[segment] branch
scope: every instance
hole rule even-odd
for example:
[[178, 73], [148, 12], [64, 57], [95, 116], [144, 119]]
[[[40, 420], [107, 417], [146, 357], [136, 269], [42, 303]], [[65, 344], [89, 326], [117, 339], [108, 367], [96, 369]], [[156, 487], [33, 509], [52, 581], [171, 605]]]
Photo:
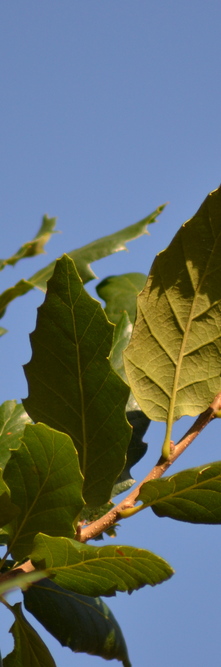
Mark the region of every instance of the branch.
[[119, 520], [122, 519], [121, 512], [126, 509], [133, 508], [137, 501], [142, 485], [150, 480], [160, 478], [174, 462], [178, 458], [200, 433], [216, 416], [216, 412], [221, 409], [221, 392], [219, 392], [210, 405], [207, 410], [200, 414], [190, 429], [186, 433], [180, 441], [175, 445], [171, 441], [171, 452], [169, 457], [166, 461], [161, 455], [157, 463], [147, 476], [142, 481], [126, 498], [113, 508], [106, 514], [80, 531], [77, 535], [78, 542], [85, 542], [94, 538], [107, 529]]

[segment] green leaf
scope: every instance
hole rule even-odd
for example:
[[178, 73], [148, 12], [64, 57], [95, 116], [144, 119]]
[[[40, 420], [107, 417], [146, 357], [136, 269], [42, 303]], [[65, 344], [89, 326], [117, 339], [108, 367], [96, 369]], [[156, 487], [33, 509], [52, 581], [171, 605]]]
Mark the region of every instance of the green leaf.
[[167, 249], [157, 255], [152, 267], [145, 287], [138, 299], [138, 307], [137, 318], [132, 336], [124, 357], [127, 376], [135, 397], [141, 408], [149, 418], [158, 421], [167, 421], [167, 432], [162, 455], [167, 458], [170, 451], [170, 439], [173, 422], [184, 415], [194, 416], [206, 409], [213, 398], [220, 390], [221, 352], [221, 187], [208, 196], [194, 217], [182, 226]]
[[16, 603], [11, 609], [15, 616], [15, 621], [12, 626], [10, 631], [13, 635], [15, 643], [14, 649], [3, 661], [3, 667], [56, 667], [55, 663], [45, 644], [23, 615], [20, 603]]
[[11, 527], [9, 547], [13, 556], [18, 560], [28, 556], [32, 547], [33, 539], [37, 532], [44, 530], [48, 535], [64, 535], [70, 537], [74, 535], [72, 523], [84, 505], [81, 493], [82, 485], [82, 479], [78, 462], [78, 456], [72, 441], [67, 435], [54, 430], [42, 424], [26, 426], [20, 449], [13, 452], [4, 472], [4, 479], [11, 491], [12, 502], [20, 508], [20, 514]]
[[2, 327], [0, 327], [0, 336], [5, 335], [3, 334], [7, 333], [7, 329], [6, 329]]
[[[19, 507], [12, 503], [10, 496], [10, 491], [8, 487], [2, 478], [2, 470], [0, 470], [0, 528], [4, 527], [14, 519], [19, 513]], [[1, 542], [1, 535], [0, 537], [0, 544]], [[7, 536], [7, 530], [6, 533]]]
[[57, 585], [83, 595], [89, 595], [93, 596], [102, 595], [110, 596], [115, 595], [116, 591], [130, 591], [137, 590], [147, 584], [153, 586], [172, 577], [173, 571], [168, 563], [156, 555], [148, 551], [127, 546], [111, 546], [97, 547], [81, 544], [66, 538], [54, 538], [39, 533], [35, 538], [31, 559], [35, 567], [46, 569]]
[[131, 411], [127, 411], [127, 418], [133, 429], [131, 440], [128, 448], [126, 465], [114, 485], [111, 496], [113, 497], [125, 491], [131, 487], [135, 480], [131, 477], [130, 470], [135, 464], [137, 464], [146, 453], [148, 445], [141, 440], [149, 427], [150, 421], [141, 410], [133, 410]]
[[91, 298], [84, 289], [73, 262], [70, 258], [64, 256], [57, 262], [54, 275], [48, 285], [48, 291], [45, 302], [39, 309], [36, 330], [31, 336], [31, 342], [33, 353], [31, 361], [24, 367], [29, 387], [29, 397], [24, 400], [24, 406], [34, 421], [41, 421], [70, 435], [78, 451], [82, 473], [85, 479], [83, 493], [86, 502], [92, 506], [99, 506], [108, 501], [115, 480], [124, 466], [126, 453], [131, 435], [131, 430], [125, 416], [125, 407], [130, 389], [112, 369], [108, 357], [111, 347], [114, 326], [108, 322], [99, 302]]
[[[78, 249], [72, 251], [68, 253], [69, 257], [73, 259], [76, 265], [79, 274], [85, 283], [96, 277], [90, 266], [90, 262], [98, 260], [121, 250], [126, 250], [125, 243], [147, 233], [146, 226], [156, 221], [157, 216], [163, 211], [165, 205], [161, 205], [151, 214], [142, 220], [123, 229], [113, 234], [106, 236]], [[8, 289], [0, 295], [0, 311], [4, 314], [6, 306], [15, 298], [23, 295], [35, 287], [45, 292], [47, 282], [52, 276], [55, 266], [56, 261], [54, 261], [33, 275], [29, 280], [21, 280], [13, 287]]]
[[0, 407], [0, 467], [4, 468], [10, 457], [12, 449], [17, 449], [20, 445], [20, 439], [23, 433], [26, 424], [31, 422], [30, 418], [23, 408], [22, 404], [17, 404], [15, 400], [11, 400], [3, 403]]
[[133, 328], [132, 324], [126, 311], [125, 311], [120, 318], [115, 328], [114, 329], [113, 342], [109, 358], [113, 368], [127, 384], [127, 378], [124, 367], [123, 356], [123, 351], [128, 344], [131, 337], [132, 332]]
[[13, 256], [9, 258], [4, 260], [0, 260], [0, 270], [2, 270], [6, 265], [10, 265], [14, 266], [18, 261], [25, 258], [34, 256], [39, 254], [44, 253], [44, 245], [49, 241], [50, 237], [54, 233], [54, 229], [56, 222], [56, 218], [49, 218], [46, 214], [43, 218], [40, 228], [33, 240], [25, 243], [21, 247]]
[[0, 580], [0, 597], [10, 592], [16, 588], [19, 588], [23, 590], [27, 590], [30, 585], [45, 578], [47, 576], [47, 572], [44, 572], [39, 570], [37, 571], [25, 572], [18, 574], [15, 570], [11, 570], [10, 574], [13, 575], [9, 578]]
[[83, 652], [109, 660], [116, 659], [122, 662], [124, 667], [131, 667], [124, 638], [117, 622], [111, 611], [101, 599], [76, 594], [58, 587], [55, 583], [49, 580], [45, 580], [38, 584], [33, 585], [24, 595], [25, 608], [64, 646], [68, 646], [73, 652]]
[[141, 273], [128, 273], [122, 275], [106, 277], [96, 288], [99, 297], [105, 301], [106, 303], [105, 311], [109, 320], [114, 323], [117, 324], [123, 313], [126, 309], [131, 323], [134, 323], [136, 314], [137, 296], [139, 292], [143, 289], [146, 282], [146, 275]]
[[183, 471], [165, 479], [152, 481], [145, 483], [142, 487], [138, 500], [142, 500], [145, 505], [150, 506], [156, 515], [161, 517], [166, 516], [178, 520], [192, 523], [215, 524], [221, 524], [221, 462], [218, 462]]

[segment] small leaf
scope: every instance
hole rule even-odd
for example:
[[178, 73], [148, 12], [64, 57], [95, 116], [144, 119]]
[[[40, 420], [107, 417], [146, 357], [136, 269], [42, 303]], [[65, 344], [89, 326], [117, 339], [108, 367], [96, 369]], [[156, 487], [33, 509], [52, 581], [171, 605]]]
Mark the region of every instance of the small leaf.
[[145, 505], [150, 506], [156, 515], [160, 517], [166, 516], [178, 520], [192, 523], [215, 524], [221, 524], [221, 462], [218, 462], [183, 471], [165, 479], [152, 481], [146, 483], [142, 486], [138, 500], [142, 500]]
[[78, 456], [71, 439], [66, 435], [47, 427], [43, 424], [26, 426], [20, 449], [13, 452], [4, 472], [4, 478], [10, 489], [12, 502], [20, 508], [20, 514], [14, 521], [11, 529], [9, 546], [12, 554], [18, 561], [27, 556], [31, 550], [33, 539], [37, 532], [43, 530], [50, 535], [63, 535], [71, 537], [74, 535], [73, 522], [83, 506], [84, 502], [81, 495], [82, 483], [82, 478], [79, 467]]
[[113, 342], [110, 354], [110, 361], [113, 368], [127, 384], [127, 378], [124, 367], [123, 356], [123, 351], [128, 344], [131, 337], [132, 332], [133, 328], [132, 324], [129, 319], [127, 312], [125, 311], [121, 316], [114, 330]]
[[145, 287], [138, 299], [138, 308], [137, 317], [130, 343], [124, 355], [127, 377], [134, 395], [141, 408], [149, 418], [158, 421], [167, 421], [167, 431], [163, 455], [167, 459], [170, 449], [170, 439], [173, 422], [184, 415], [195, 416], [206, 409], [214, 397], [220, 390], [221, 350], [221, 187], [208, 196], [194, 217], [182, 226], [167, 249], [157, 255], [152, 267]]
[[136, 314], [137, 298], [138, 293], [142, 291], [146, 282], [146, 275], [141, 273], [129, 273], [120, 275], [108, 277], [101, 281], [96, 288], [99, 297], [105, 301], [106, 303], [105, 311], [109, 320], [117, 325], [124, 311], [126, 310], [128, 314], [131, 323], [134, 323]]
[[0, 270], [2, 270], [6, 265], [10, 265], [14, 266], [18, 261], [25, 258], [34, 256], [39, 254], [44, 253], [44, 245], [49, 241], [50, 237], [54, 233], [54, 229], [56, 222], [56, 218], [49, 218], [46, 214], [43, 218], [40, 228], [33, 240], [22, 245], [20, 249], [11, 257], [5, 260], [0, 260]]
[[73, 652], [83, 652], [109, 660], [116, 659], [122, 662], [124, 667], [131, 667], [124, 638], [117, 622], [111, 611], [101, 599], [87, 596], [82, 596], [63, 589], [47, 579], [38, 584], [34, 584], [24, 595], [25, 608], [64, 646], [68, 646]]
[[[157, 216], [162, 212], [165, 206], [163, 204], [151, 214], [142, 220], [123, 229], [113, 234], [106, 236], [78, 249], [72, 251], [68, 253], [69, 257], [74, 260], [78, 272], [82, 279], [83, 283], [85, 283], [96, 277], [90, 266], [90, 262], [100, 259], [121, 250], [126, 250], [125, 243], [147, 233], [146, 226], [156, 221]], [[0, 297], [0, 317], [4, 314], [6, 306], [15, 298], [24, 294], [36, 287], [44, 292], [46, 291], [47, 281], [52, 277], [56, 262], [54, 261], [47, 266], [36, 273], [28, 280], [20, 280], [14, 287], [10, 288], [1, 294]]]
[[23, 615], [20, 603], [16, 603], [11, 609], [15, 616], [15, 621], [12, 626], [10, 631], [13, 635], [15, 643], [14, 649], [3, 661], [3, 667], [56, 667], [55, 663], [45, 644]]
[[47, 572], [44, 572], [40, 570], [36, 571], [36, 570], [26, 573], [22, 573], [18, 575], [14, 570], [11, 570], [12, 575], [16, 573], [16, 576], [11, 576], [11, 578], [5, 579], [0, 579], [0, 597], [10, 592], [16, 588], [20, 588], [22, 590], [27, 590], [30, 585], [45, 578], [47, 576]]
[[148, 551], [127, 546], [111, 546], [97, 547], [85, 545], [66, 538], [53, 538], [39, 533], [35, 538], [33, 551], [31, 555], [31, 559], [34, 566], [46, 569], [57, 585], [83, 595], [95, 596], [100, 595], [112, 596], [117, 591], [130, 591], [137, 590], [147, 584], [153, 586], [172, 577], [173, 571], [167, 562], [156, 555]]
[[[0, 327], [0, 336], [3, 336], [6, 332], [7, 334], [7, 329], [6, 329], [2, 327]], [[1, 318], [1, 314], [0, 316]]]
[[39, 309], [36, 330], [31, 336], [31, 342], [33, 353], [31, 361], [24, 367], [29, 387], [29, 397], [22, 402], [34, 421], [41, 421], [70, 435], [78, 451], [81, 470], [85, 479], [83, 493], [85, 499], [88, 504], [95, 507], [103, 504], [109, 500], [114, 481], [124, 466], [126, 453], [131, 435], [131, 429], [126, 419], [125, 408], [130, 389], [112, 369], [108, 357], [111, 347], [114, 326], [109, 323], [98, 301], [92, 299], [84, 289], [72, 260], [65, 255], [57, 263], [54, 275], [48, 284], [48, 290], [45, 302]]
[[12, 449], [17, 449], [20, 445], [20, 438], [22, 435], [26, 424], [31, 422], [30, 418], [23, 408], [22, 404], [17, 404], [15, 400], [11, 400], [3, 403], [0, 407], [0, 467], [3, 469], [10, 457]]

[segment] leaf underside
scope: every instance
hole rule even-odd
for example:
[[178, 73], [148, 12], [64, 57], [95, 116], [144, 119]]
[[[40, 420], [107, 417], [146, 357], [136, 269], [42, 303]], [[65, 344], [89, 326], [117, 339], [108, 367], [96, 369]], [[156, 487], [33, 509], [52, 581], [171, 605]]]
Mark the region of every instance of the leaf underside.
[[139, 405], [150, 419], [158, 421], [167, 421], [170, 434], [173, 422], [184, 415], [194, 416], [206, 409], [213, 398], [220, 390], [221, 352], [221, 187], [208, 196], [194, 217], [183, 225], [174, 238], [168, 248], [157, 256], [153, 264], [145, 287], [138, 299], [138, 308], [137, 317], [130, 343], [124, 354], [126, 372], [132, 390]]

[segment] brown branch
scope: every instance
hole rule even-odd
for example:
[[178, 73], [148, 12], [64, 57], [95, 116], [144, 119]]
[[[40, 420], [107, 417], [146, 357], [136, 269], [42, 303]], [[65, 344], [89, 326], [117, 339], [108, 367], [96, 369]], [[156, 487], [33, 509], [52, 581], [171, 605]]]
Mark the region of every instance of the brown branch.
[[151, 480], [160, 478], [193, 441], [199, 434], [216, 416], [216, 411], [221, 409], [221, 392], [219, 392], [210, 405], [207, 410], [200, 414], [190, 429], [186, 433], [180, 441], [175, 445], [171, 441], [171, 453], [169, 459], [166, 460], [161, 456], [157, 463], [147, 476], [142, 481], [125, 499], [98, 520], [93, 522], [78, 533], [77, 538], [80, 542], [85, 542], [98, 536], [101, 532], [106, 530], [120, 519], [121, 519], [121, 511], [134, 507], [137, 501], [142, 485]]

